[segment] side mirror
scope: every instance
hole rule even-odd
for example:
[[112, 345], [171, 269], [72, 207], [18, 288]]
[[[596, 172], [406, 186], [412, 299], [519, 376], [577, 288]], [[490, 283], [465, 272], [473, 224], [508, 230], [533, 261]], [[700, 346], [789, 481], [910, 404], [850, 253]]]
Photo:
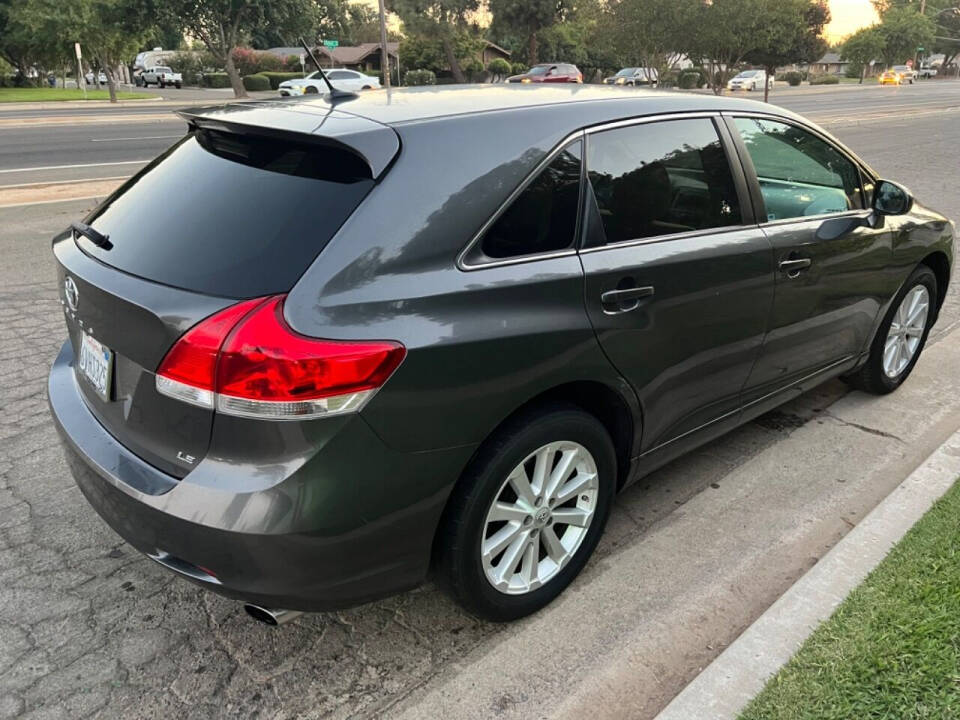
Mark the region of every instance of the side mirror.
[[889, 180], [879, 180], [874, 188], [873, 210], [880, 215], [902, 215], [907, 213], [912, 209], [914, 201], [912, 194], [903, 186]]

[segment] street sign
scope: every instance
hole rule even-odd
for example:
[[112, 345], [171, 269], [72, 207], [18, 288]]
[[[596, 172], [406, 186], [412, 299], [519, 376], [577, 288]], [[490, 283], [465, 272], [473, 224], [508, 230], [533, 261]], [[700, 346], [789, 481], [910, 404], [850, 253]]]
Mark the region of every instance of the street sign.
[[339, 40], [324, 40], [323, 45], [328, 48], [335, 48], [339, 46]]
[[82, 59], [81, 48], [79, 42], [75, 42], [75, 53], [78, 60], [78, 61]]
[[921, 46], [917, 48], [917, 51], [923, 53], [925, 49], [925, 48]]
[[303, 66], [305, 62], [305, 55], [301, 53], [299, 56], [299, 63]]

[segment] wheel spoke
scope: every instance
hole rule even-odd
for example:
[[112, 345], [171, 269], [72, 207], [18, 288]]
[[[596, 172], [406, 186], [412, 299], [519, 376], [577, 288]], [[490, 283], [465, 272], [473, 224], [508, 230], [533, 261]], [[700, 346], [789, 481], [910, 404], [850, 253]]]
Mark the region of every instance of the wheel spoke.
[[537, 542], [531, 537], [525, 547], [522, 556], [522, 560], [520, 568], [520, 576], [525, 585], [529, 588], [534, 579], [537, 577], [538, 561]]
[[575, 463], [579, 454], [576, 449], [568, 449], [563, 452], [560, 460], [556, 467], [551, 474], [547, 485], [542, 494], [546, 499], [552, 499], [556, 492], [569, 477], [575, 469]]
[[510, 578], [514, 574], [525, 549], [529, 543], [529, 534], [525, 532], [515, 537], [505, 551], [500, 561], [496, 567], [496, 571], [498, 582], [509, 582]]
[[549, 557], [559, 565], [566, 553], [565, 549], [554, 531], [552, 527], [544, 527], [540, 534], [541, 541]]
[[554, 524], [566, 524], [581, 528], [586, 527], [592, 514], [591, 510], [580, 508], [558, 508], [553, 513]]
[[490, 537], [483, 541], [482, 548], [482, 557], [489, 562], [514, 540], [520, 531], [520, 525], [515, 523], [508, 523]]
[[535, 459], [535, 463], [531, 485], [532, 490], [535, 496], [542, 495], [544, 487], [554, 453], [553, 445], [547, 445], [538, 452]]
[[925, 322], [928, 306], [927, 302], [920, 302], [912, 309], [906, 320], [906, 325], [908, 329], [915, 326], [918, 320], [922, 317]]
[[493, 522], [504, 521], [522, 523], [525, 518], [529, 516], [529, 511], [524, 507], [518, 504], [514, 504], [498, 501], [491, 510], [487, 518], [487, 522]]
[[556, 505], [561, 505], [565, 502], [573, 497], [581, 490], [589, 487], [597, 475], [590, 473], [579, 473], [567, 482], [556, 494]]
[[536, 495], [535, 495], [523, 464], [521, 464], [512, 472], [508, 479], [510, 485], [513, 490], [519, 499], [531, 507], [534, 505]]

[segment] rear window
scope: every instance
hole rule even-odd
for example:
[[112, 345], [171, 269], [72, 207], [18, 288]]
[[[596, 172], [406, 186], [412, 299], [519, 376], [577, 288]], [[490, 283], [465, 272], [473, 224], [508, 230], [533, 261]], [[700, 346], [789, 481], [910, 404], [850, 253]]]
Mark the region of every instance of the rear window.
[[349, 151], [225, 132], [203, 130], [190, 134], [132, 179], [112, 201], [98, 209], [87, 222], [110, 239], [111, 248], [100, 248], [82, 236], [77, 239], [83, 250], [105, 263], [136, 276], [175, 287], [226, 297], [251, 297], [288, 291], [374, 185], [368, 166]]

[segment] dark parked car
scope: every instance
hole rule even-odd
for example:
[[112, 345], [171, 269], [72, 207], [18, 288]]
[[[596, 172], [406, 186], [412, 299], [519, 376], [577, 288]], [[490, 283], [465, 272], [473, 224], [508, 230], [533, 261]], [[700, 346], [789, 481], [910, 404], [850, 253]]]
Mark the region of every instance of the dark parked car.
[[511, 76], [507, 78], [507, 82], [512, 83], [583, 83], [583, 78], [582, 74], [575, 65], [564, 63], [541, 63], [532, 67], [525, 73]]
[[416, 586], [432, 566], [458, 599], [479, 615], [502, 620], [530, 614], [556, 597], [584, 567], [603, 531], [615, 493], [677, 456], [837, 375], [872, 393], [890, 393], [909, 377], [945, 296], [953, 257], [953, 224], [869, 167], [825, 132], [782, 108], [730, 98], [593, 88], [468, 87], [369, 93], [332, 106], [324, 96], [185, 111], [189, 134], [53, 243], [68, 337], [49, 375], [49, 399], [75, 479], [92, 505], [126, 541], [159, 563], [212, 591], [246, 601], [252, 614], [277, 624], [300, 612], [350, 606]]

